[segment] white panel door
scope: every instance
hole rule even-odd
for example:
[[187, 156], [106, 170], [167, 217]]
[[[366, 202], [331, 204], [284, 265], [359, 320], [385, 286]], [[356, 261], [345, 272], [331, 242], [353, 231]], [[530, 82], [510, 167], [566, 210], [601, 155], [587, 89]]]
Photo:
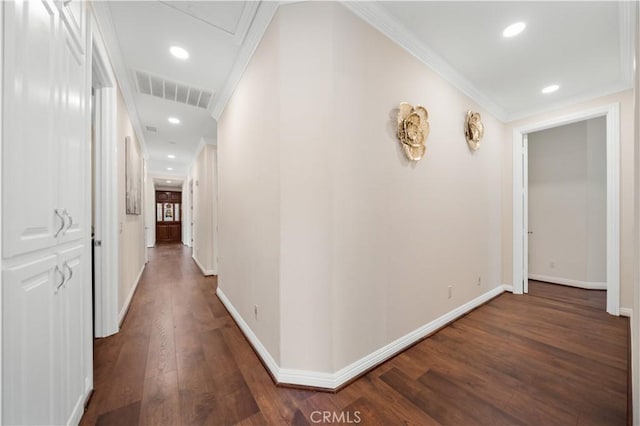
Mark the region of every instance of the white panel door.
[[87, 107], [87, 95], [88, 87], [86, 82], [85, 57], [78, 47], [70, 30], [70, 26], [62, 19], [60, 25], [60, 33], [62, 44], [62, 49], [60, 53], [60, 63], [61, 69], [59, 81], [60, 89], [60, 105], [58, 119], [61, 136], [58, 156], [60, 165], [59, 176], [59, 195], [58, 206], [64, 210], [65, 226], [60, 235], [63, 241], [76, 240], [83, 237], [87, 227], [85, 215], [85, 206], [88, 202], [85, 189], [87, 184], [84, 171], [90, 160], [89, 156], [90, 136], [88, 131], [89, 115]]
[[83, 410], [86, 364], [89, 360], [85, 358], [85, 342], [92, 337], [91, 323], [85, 323], [85, 310], [89, 308], [85, 302], [85, 292], [90, 291], [87, 287], [90, 283], [85, 266], [85, 245], [79, 245], [60, 252], [58, 258], [58, 264], [65, 277], [65, 281], [58, 294], [59, 306], [60, 311], [58, 315], [61, 334], [58, 351], [61, 356], [61, 369], [62, 375], [60, 383], [62, 390], [61, 413], [65, 424], [77, 423]]
[[5, 258], [55, 245], [55, 234], [62, 224], [61, 218], [55, 214], [57, 197], [58, 149], [56, 115], [58, 99], [56, 75], [59, 61], [57, 54], [57, 32], [59, 21], [58, 10], [52, 2], [38, 1], [4, 2], [4, 103], [2, 168], [3, 172], [3, 254]]
[[86, 31], [86, 0], [58, 0], [58, 2], [60, 9], [61, 18], [72, 37], [72, 41], [80, 52], [83, 53], [85, 48], [84, 43]]
[[56, 423], [59, 391], [56, 385], [55, 351], [56, 329], [53, 299], [57, 285], [63, 281], [62, 273], [56, 266], [56, 256], [51, 255], [3, 270], [3, 303], [2, 307], [3, 341], [2, 355], [3, 371], [3, 416], [0, 423], [13, 425], [23, 424], [40, 425]]

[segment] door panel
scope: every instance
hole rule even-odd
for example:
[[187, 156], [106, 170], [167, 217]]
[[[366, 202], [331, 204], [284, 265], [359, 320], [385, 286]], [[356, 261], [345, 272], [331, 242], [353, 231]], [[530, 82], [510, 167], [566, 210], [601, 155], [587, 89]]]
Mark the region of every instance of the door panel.
[[83, 179], [85, 166], [91, 160], [88, 156], [88, 147], [90, 143], [87, 124], [87, 107], [84, 57], [75, 46], [72, 35], [69, 31], [68, 26], [61, 24], [61, 34], [64, 42], [61, 54], [60, 100], [59, 119], [60, 129], [62, 136], [60, 141], [59, 160], [61, 166], [59, 181], [59, 206], [65, 210], [66, 214], [65, 228], [61, 234], [62, 241], [69, 241], [76, 240], [84, 236], [86, 228], [84, 213], [84, 199], [86, 179]]
[[3, 256], [8, 257], [52, 246], [57, 242], [54, 236], [62, 220], [55, 214], [57, 195], [57, 162], [58, 132], [56, 123], [57, 87], [57, 33], [59, 18], [57, 10], [52, 2], [34, 1], [4, 3], [5, 11], [4, 24], [4, 89], [3, 156]]
[[54, 386], [56, 370], [55, 339], [54, 294], [57, 283], [61, 282], [61, 275], [55, 270], [56, 258], [53, 254], [35, 261], [3, 270], [3, 304], [2, 308], [3, 322], [3, 351], [2, 355], [3, 371], [3, 424], [51, 424], [53, 419], [57, 424], [60, 418], [55, 415], [59, 402], [59, 390]]
[[61, 269], [65, 275], [65, 282], [58, 295], [62, 302], [60, 306], [60, 324], [63, 331], [61, 358], [64, 374], [61, 382], [64, 386], [64, 401], [63, 406], [65, 415], [64, 422], [69, 423], [73, 421], [73, 416], [78, 414], [83, 402], [86, 366], [88, 360], [83, 357], [84, 342], [91, 337], [91, 331], [90, 324], [84, 323], [86, 306], [84, 294], [88, 290], [85, 285], [91, 281], [85, 276], [84, 263], [85, 245], [79, 245], [60, 253], [58, 260]]

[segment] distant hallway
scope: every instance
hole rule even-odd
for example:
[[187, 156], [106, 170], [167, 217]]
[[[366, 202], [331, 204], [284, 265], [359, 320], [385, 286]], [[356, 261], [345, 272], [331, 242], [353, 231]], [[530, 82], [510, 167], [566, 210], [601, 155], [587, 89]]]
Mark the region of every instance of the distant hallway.
[[80, 424], [87, 425], [267, 425], [313, 425], [319, 412], [330, 411], [345, 420], [361, 419], [360, 424], [480, 425], [511, 424], [549, 425], [588, 424], [625, 425], [627, 420], [628, 319], [606, 315], [601, 299], [604, 293], [531, 282], [530, 295], [503, 294], [375, 369], [335, 394], [277, 387], [215, 294], [217, 277], [204, 277], [191, 258], [191, 250], [178, 244], [165, 244], [149, 250], [149, 261], [120, 334], [95, 341], [95, 393]]

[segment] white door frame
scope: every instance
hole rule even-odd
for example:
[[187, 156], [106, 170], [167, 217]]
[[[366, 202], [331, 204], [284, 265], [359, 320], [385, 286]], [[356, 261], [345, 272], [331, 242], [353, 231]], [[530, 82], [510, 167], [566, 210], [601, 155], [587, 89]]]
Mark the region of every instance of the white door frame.
[[106, 337], [119, 331], [118, 314], [119, 264], [118, 206], [117, 143], [117, 82], [111, 67], [105, 45], [97, 28], [95, 17], [90, 13], [89, 23], [92, 45], [92, 66], [93, 74], [101, 84], [95, 91], [96, 119], [95, 127], [96, 165], [95, 185], [96, 197], [96, 227], [95, 232], [96, 240], [101, 242], [101, 247], [96, 252], [96, 266], [100, 266], [99, 271], [96, 267], [95, 298], [95, 325], [94, 329], [96, 337]]
[[528, 155], [525, 136], [529, 133], [602, 116], [606, 117], [606, 142], [607, 162], [606, 167], [607, 197], [607, 229], [606, 233], [607, 255], [606, 263], [607, 285], [607, 313], [619, 316], [620, 255], [619, 250], [620, 232], [620, 103], [613, 103], [536, 123], [525, 125], [514, 129], [513, 134], [513, 286], [515, 295], [528, 291], [527, 281], [528, 267], [526, 258], [528, 245], [526, 199], [528, 197], [527, 174]]

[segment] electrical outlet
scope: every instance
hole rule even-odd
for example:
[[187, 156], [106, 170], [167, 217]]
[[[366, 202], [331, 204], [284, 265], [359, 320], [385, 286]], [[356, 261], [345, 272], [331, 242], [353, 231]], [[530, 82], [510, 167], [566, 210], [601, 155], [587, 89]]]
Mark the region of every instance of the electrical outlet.
[[258, 305], [254, 305], [254, 315], [256, 320], [258, 320]]
[[478, 276], [477, 282], [477, 286], [481, 286], [481, 276]]
[[448, 286], [448, 299], [451, 299], [452, 297], [452, 292], [453, 286]]

